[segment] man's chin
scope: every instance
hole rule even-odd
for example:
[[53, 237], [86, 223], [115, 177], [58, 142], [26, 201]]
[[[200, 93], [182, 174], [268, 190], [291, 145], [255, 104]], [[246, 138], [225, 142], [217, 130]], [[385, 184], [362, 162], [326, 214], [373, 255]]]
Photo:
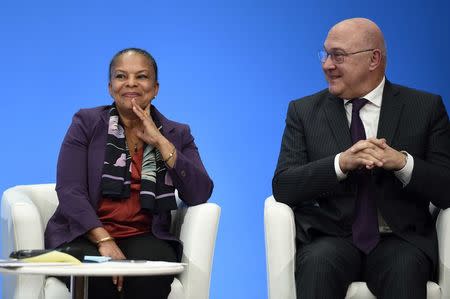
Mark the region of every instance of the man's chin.
[[342, 90], [336, 86], [330, 84], [328, 87], [328, 89], [330, 93], [331, 94], [338, 97], [342, 94]]

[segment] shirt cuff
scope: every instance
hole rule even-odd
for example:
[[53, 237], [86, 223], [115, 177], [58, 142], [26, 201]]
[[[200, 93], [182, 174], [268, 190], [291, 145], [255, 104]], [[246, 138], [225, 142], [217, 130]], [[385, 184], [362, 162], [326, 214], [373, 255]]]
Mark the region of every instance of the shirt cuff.
[[334, 166], [336, 174], [338, 181], [341, 181], [347, 178], [347, 174], [344, 173], [341, 169], [339, 165], [339, 158], [341, 153], [340, 153], [336, 155], [334, 161]]
[[414, 159], [409, 153], [405, 152], [402, 153], [405, 153], [407, 157], [405, 166], [401, 169], [397, 171], [394, 171], [395, 176], [402, 182], [404, 188], [409, 182], [410, 182], [414, 165]]

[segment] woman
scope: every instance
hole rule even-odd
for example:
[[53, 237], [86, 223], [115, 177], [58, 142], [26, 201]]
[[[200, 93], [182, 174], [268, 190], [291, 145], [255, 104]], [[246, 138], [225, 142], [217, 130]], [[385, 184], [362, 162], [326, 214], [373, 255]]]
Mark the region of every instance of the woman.
[[[59, 200], [59, 206], [49, 221], [45, 233], [46, 248], [57, 248], [70, 246], [83, 248], [85, 255], [109, 256], [115, 259], [135, 259], [180, 261], [182, 248], [180, 241], [169, 233], [170, 221], [170, 211], [177, 208], [174, 193], [176, 188], [180, 198], [188, 205], [196, 205], [206, 202], [211, 195], [213, 184], [203, 165], [188, 126], [168, 120], [151, 104], [159, 89], [156, 62], [150, 54], [143, 49], [129, 48], [117, 53], [111, 61], [109, 71], [109, 92], [114, 100], [112, 105], [80, 110], [75, 115], [63, 142], [58, 160], [56, 189]], [[135, 277], [92, 278], [89, 284], [89, 298], [118, 298], [122, 291], [125, 298], [167, 298], [174, 276], [154, 276], [150, 277]]]

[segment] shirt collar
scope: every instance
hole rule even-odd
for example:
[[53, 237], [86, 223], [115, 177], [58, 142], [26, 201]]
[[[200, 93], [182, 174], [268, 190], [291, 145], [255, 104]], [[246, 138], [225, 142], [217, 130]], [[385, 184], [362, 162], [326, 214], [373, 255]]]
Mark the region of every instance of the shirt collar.
[[[385, 78], [383, 75], [383, 78], [379, 85], [377, 87], [361, 98], [365, 98], [366, 99], [373, 104], [378, 107], [381, 107], [382, 99], [383, 92], [385, 84]], [[345, 99], [343, 104], [347, 104], [350, 100], [349, 99]]]

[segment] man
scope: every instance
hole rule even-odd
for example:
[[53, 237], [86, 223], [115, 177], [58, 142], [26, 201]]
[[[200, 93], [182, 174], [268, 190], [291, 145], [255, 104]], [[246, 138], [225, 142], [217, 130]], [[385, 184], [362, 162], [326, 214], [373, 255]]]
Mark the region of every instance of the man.
[[435, 225], [429, 211], [430, 202], [440, 208], [450, 207], [450, 124], [441, 97], [390, 83], [385, 77], [386, 52], [383, 34], [376, 24], [365, 18], [343, 20], [329, 31], [320, 57], [329, 89], [290, 103], [277, 167], [273, 181], [273, 193], [277, 201], [290, 205], [294, 210], [297, 232], [296, 283], [298, 298], [344, 298], [351, 281], [365, 280], [371, 292], [379, 298], [426, 298], [426, 281], [433, 279], [437, 258], [437, 241]]

